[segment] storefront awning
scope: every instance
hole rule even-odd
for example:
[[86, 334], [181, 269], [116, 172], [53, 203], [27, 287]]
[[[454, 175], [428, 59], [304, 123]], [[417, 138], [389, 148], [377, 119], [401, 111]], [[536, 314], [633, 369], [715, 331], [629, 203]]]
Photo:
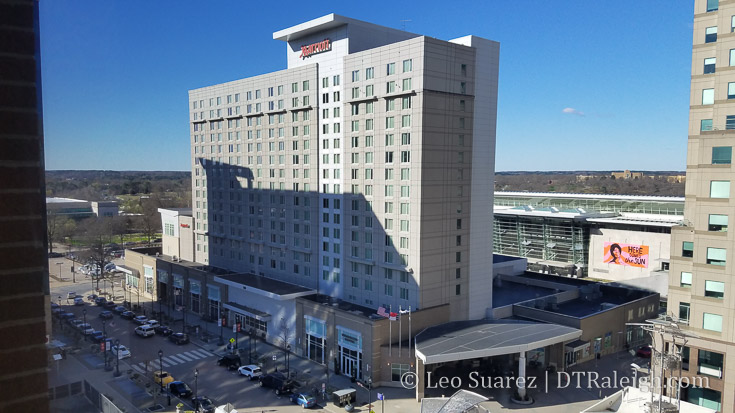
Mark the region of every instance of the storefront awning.
[[589, 341], [584, 341], [578, 339], [566, 344], [565, 347], [570, 350], [573, 351], [579, 350], [589, 346], [590, 345]]
[[255, 318], [255, 319], [266, 322], [271, 320], [271, 315], [265, 312], [232, 302], [222, 304], [226, 308], [232, 311]]

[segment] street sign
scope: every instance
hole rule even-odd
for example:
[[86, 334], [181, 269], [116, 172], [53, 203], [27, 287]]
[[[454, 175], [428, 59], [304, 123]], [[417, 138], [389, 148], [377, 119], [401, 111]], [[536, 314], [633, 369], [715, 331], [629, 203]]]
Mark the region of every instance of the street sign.
[[222, 326], [223, 325], [222, 323], [222, 319], [218, 319], [218, 326]]
[[236, 331], [239, 332], [241, 331], [241, 323], [236, 323]]
[[105, 351], [105, 343], [100, 343], [100, 351], [103, 352]]
[[322, 390], [324, 391], [326, 388], [326, 383], [322, 383]]
[[233, 325], [232, 330], [233, 332], [237, 332], [238, 331], [237, 329], [237, 325]]
[[234, 338], [230, 338], [229, 342], [232, 343], [236, 342], [235, 341], [235, 339]]
[[377, 399], [380, 400], [384, 400], [384, 394], [382, 393], [377, 393]]
[[277, 356], [275, 355], [273, 355], [272, 358], [273, 361], [276, 361], [277, 360]]

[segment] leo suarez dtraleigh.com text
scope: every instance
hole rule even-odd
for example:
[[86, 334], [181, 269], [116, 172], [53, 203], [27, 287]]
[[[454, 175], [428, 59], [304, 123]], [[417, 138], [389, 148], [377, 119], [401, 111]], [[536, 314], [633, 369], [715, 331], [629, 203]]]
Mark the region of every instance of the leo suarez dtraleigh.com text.
[[[640, 388], [647, 387], [660, 388], [662, 380], [658, 378], [619, 376], [617, 370], [610, 376], [602, 376], [597, 372], [591, 371], [559, 372], [553, 373], [546, 371], [543, 383], [536, 377], [494, 376], [484, 376], [478, 372], [474, 371], [463, 377], [457, 376], [437, 376], [430, 372], [426, 372], [425, 389], [512, 389], [523, 387], [530, 389], [538, 389], [542, 387], [546, 393], [552, 390], [572, 388], [579, 389], [621, 389], [632, 386]], [[683, 388], [709, 388], [709, 379], [705, 377], [682, 377], [680, 385]], [[415, 372], [406, 372], [401, 378], [401, 383], [404, 388], [412, 389], [418, 386], [418, 378]], [[666, 386], [677, 387], [677, 379], [669, 377], [666, 381]], [[557, 383], [549, 383], [554, 377]]]

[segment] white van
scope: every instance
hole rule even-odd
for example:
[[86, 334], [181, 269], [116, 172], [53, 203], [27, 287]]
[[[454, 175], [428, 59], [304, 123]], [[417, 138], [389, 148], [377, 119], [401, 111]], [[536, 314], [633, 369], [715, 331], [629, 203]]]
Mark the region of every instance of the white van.
[[155, 335], [155, 331], [153, 327], [147, 324], [143, 324], [135, 328], [135, 333], [143, 337], [149, 337]]

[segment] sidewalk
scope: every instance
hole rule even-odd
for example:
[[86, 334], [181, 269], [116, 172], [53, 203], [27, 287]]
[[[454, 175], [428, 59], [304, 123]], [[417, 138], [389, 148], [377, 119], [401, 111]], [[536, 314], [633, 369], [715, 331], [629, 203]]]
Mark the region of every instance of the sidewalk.
[[[329, 392], [341, 389], [353, 388], [357, 390], [357, 400], [355, 412], [368, 412], [367, 406], [369, 394], [368, 390], [353, 383], [349, 377], [334, 374], [331, 370], [327, 379], [325, 366], [291, 352], [289, 356], [290, 369], [295, 376], [296, 381], [300, 383], [303, 389], [310, 391], [314, 388], [321, 389], [324, 383]], [[216, 322], [204, 322], [199, 315], [186, 312], [187, 325], [200, 325], [200, 332], [205, 331], [214, 336], [207, 343], [190, 333], [191, 343], [203, 349], [219, 355], [227, 354], [226, 344], [236, 337], [231, 326], [220, 328]], [[370, 395], [373, 401], [373, 410], [377, 413], [381, 407], [377, 394], [382, 392], [385, 396], [385, 411], [418, 412], [421, 405], [415, 401], [415, 392], [404, 388], [382, 387], [374, 387]], [[273, 372], [276, 367], [282, 372], [285, 368], [285, 353], [283, 349], [266, 342], [261, 339], [257, 339], [253, 364], [262, 364], [263, 373]], [[249, 337], [245, 334], [237, 334], [238, 347], [243, 363], [248, 363], [248, 355]], [[176, 321], [168, 326], [176, 331], [180, 331], [183, 321], [183, 312], [171, 310], [171, 317]], [[338, 407], [331, 403], [331, 395], [326, 402], [319, 396], [319, 405], [323, 406], [328, 411], [335, 413], [344, 413], [344, 408]], [[147, 313], [151, 314], [151, 303], [142, 304]], [[224, 345], [218, 345], [221, 330]], [[159, 308], [157, 303], [153, 303], [153, 310], [157, 313]], [[167, 315], [169, 310], [164, 306], [162, 311]], [[272, 360], [272, 355], [276, 355], [276, 362]]]

